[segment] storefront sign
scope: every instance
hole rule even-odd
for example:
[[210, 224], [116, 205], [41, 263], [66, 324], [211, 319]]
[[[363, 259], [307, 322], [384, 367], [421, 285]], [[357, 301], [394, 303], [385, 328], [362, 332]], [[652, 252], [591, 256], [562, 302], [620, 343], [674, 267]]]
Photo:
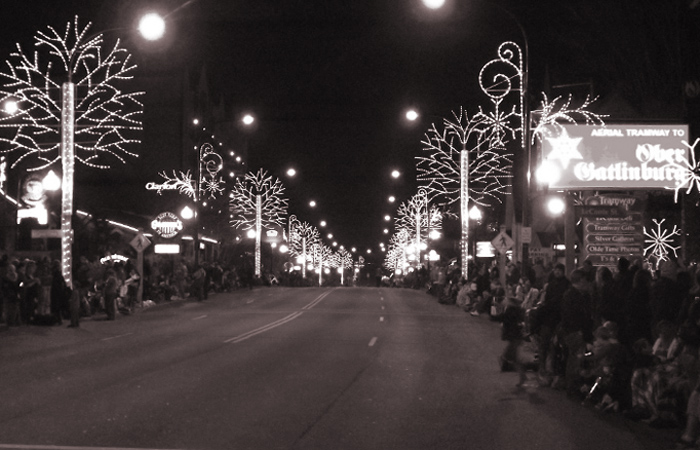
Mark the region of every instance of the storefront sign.
[[642, 199], [627, 195], [608, 194], [587, 197], [584, 201], [583, 209], [589, 208], [591, 214], [584, 216], [584, 259], [588, 259], [595, 266], [616, 266], [619, 258], [625, 257], [631, 261], [639, 257], [643, 257], [644, 251], [644, 240], [642, 218], [644, 209]]
[[158, 215], [151, 223], [152, 229], [160, 236], [164, 238], [171, 238], [177, 235], [183, 228], [183, 223], [176, 215], [170, 212], [165, 212]]
[[559, 178], [550, 180], [550, 187], [565, 189], [674, 189], [681, 185], [687, 174], [689, 151], [688, 125], [609, 125], [605, 127], [588, 125], [564, 125], [559, 128], [549, 128], [550, 135], [542, 140], [542, 161], [550, 166], [549, 170], [559, 169]]

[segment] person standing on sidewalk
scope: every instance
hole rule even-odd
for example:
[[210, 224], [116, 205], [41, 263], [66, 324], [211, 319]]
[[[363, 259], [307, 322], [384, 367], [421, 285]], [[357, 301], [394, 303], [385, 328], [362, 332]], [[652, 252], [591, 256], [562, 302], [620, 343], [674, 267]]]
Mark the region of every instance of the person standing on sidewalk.
[[589, 283], [584, 271], [577, 269], [570, 274], [571, 287], [564, 294], [561, 307], [560, 333], [567, 351], [565, 370], [565, 386], [568, 395], [576, 395], [581, 385], [581, 360], [587, 344], [593, 342], [593, 305], [589, 290]]
[[105, 277], [103, 289], [103, 296], [105, 309], [107, 316], [107, 320], [116, 320], [116, 301], [119, 289], [119, 281], [117, 277], [116, 272], [113, 268], [108, 268], [105, 273]]
[[506, 299], [507, 305], [502, 316], [502, 340], [509, 342], [501, 355], [501, 368], [503, 370], [509, 366], [513, 366], [516, 370], [519, 376], [519, 381], [516, 387], [522, 387], [527, 380], [524, 365], [521, 358], [521, 348], [523, 344], [524, 336], [523, 332], [525, 316], [524, 312], [520, 305], [520, 301], [513, 296]]

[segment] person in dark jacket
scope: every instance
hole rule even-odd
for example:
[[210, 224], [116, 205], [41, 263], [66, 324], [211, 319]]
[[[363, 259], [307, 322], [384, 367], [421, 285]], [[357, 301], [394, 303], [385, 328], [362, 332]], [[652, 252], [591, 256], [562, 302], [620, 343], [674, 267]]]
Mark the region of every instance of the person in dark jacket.
[[676, 262], [671, 260], [666, 260], [661, 262], [660, 273], [660, 277], [652, 283], [650, 294], [650, 305], [652, 316], [651, 330], [655, 330], [658, 323], [663, 320], [667, 320], [678, 325], [677, 321], [682, 308], [684, 297], [677, 280], [678, 266]]
[[501, 355], [502, 365], [502, 369], [506, 365], [510, 365], [515, 368], [519, 376], [519, 381], [516, 387], [522, 387], [527, 380], [524, 365], [520, 357], [520, 353], [524, 338], [523, 332], [525, 317], [524, 311], [521, 307], [518, 298], [512, 297], [505, 300], [508, 302], [502, 317], [502, 340], [509, 342]]
[[589, 292], [589, 284], [584, 271], [577, 269], [572, 272], [570, 278], [571, 286], [565, 293], [562, 300], [561, 309], [560, 334], [567, 350], [565, 378], [565, 385], [568, 394], [577, 394], [582, 383], [580, 362], [587, 344], [593, 342], [593, 304]]
[[554, 334], [560, 320], [560, 314], [561, 302], [564, 294], [571, 284], [565, 275], [565, 265], [557, 264], [553, 269], [544, 288], [544, 298], [537, 304], [536, 309], [531, 318], [530, 331], [537, 339], [539, 367], [538, 372], [541, 384], [547, 385], [551, 383], [553, 375], [562, 375], [556, 367], [553, 360], [555, 347], [553, 341]]

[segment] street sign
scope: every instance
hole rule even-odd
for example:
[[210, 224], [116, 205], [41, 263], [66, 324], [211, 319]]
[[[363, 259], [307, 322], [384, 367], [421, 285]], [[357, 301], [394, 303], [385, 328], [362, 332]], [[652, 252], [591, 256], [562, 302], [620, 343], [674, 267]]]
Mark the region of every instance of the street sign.
[[513, 239], [504, 231], [501, 231], [491, 242], [494, 247], [499, 253], [503, 254], [513, 247], [514, 243]]
[[152, 242], [143, 234], [139, 232], [129, 244], [138, 252], [143, 252]]

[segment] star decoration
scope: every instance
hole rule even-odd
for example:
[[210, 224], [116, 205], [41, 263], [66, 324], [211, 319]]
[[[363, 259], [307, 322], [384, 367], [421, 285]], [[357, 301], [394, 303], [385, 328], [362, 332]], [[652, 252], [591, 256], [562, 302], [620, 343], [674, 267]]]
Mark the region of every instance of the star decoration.
[[571, 159], [584, 159], [578, 149], [579, 144], [583, 138], [573, 138], [569, 136], [566, 129], [562, 129], [561, 133], [558, 137], [552, 138], [545, 138], [553, 148], [546, 158], [549, 160], [558, 159], [566, 170]]

